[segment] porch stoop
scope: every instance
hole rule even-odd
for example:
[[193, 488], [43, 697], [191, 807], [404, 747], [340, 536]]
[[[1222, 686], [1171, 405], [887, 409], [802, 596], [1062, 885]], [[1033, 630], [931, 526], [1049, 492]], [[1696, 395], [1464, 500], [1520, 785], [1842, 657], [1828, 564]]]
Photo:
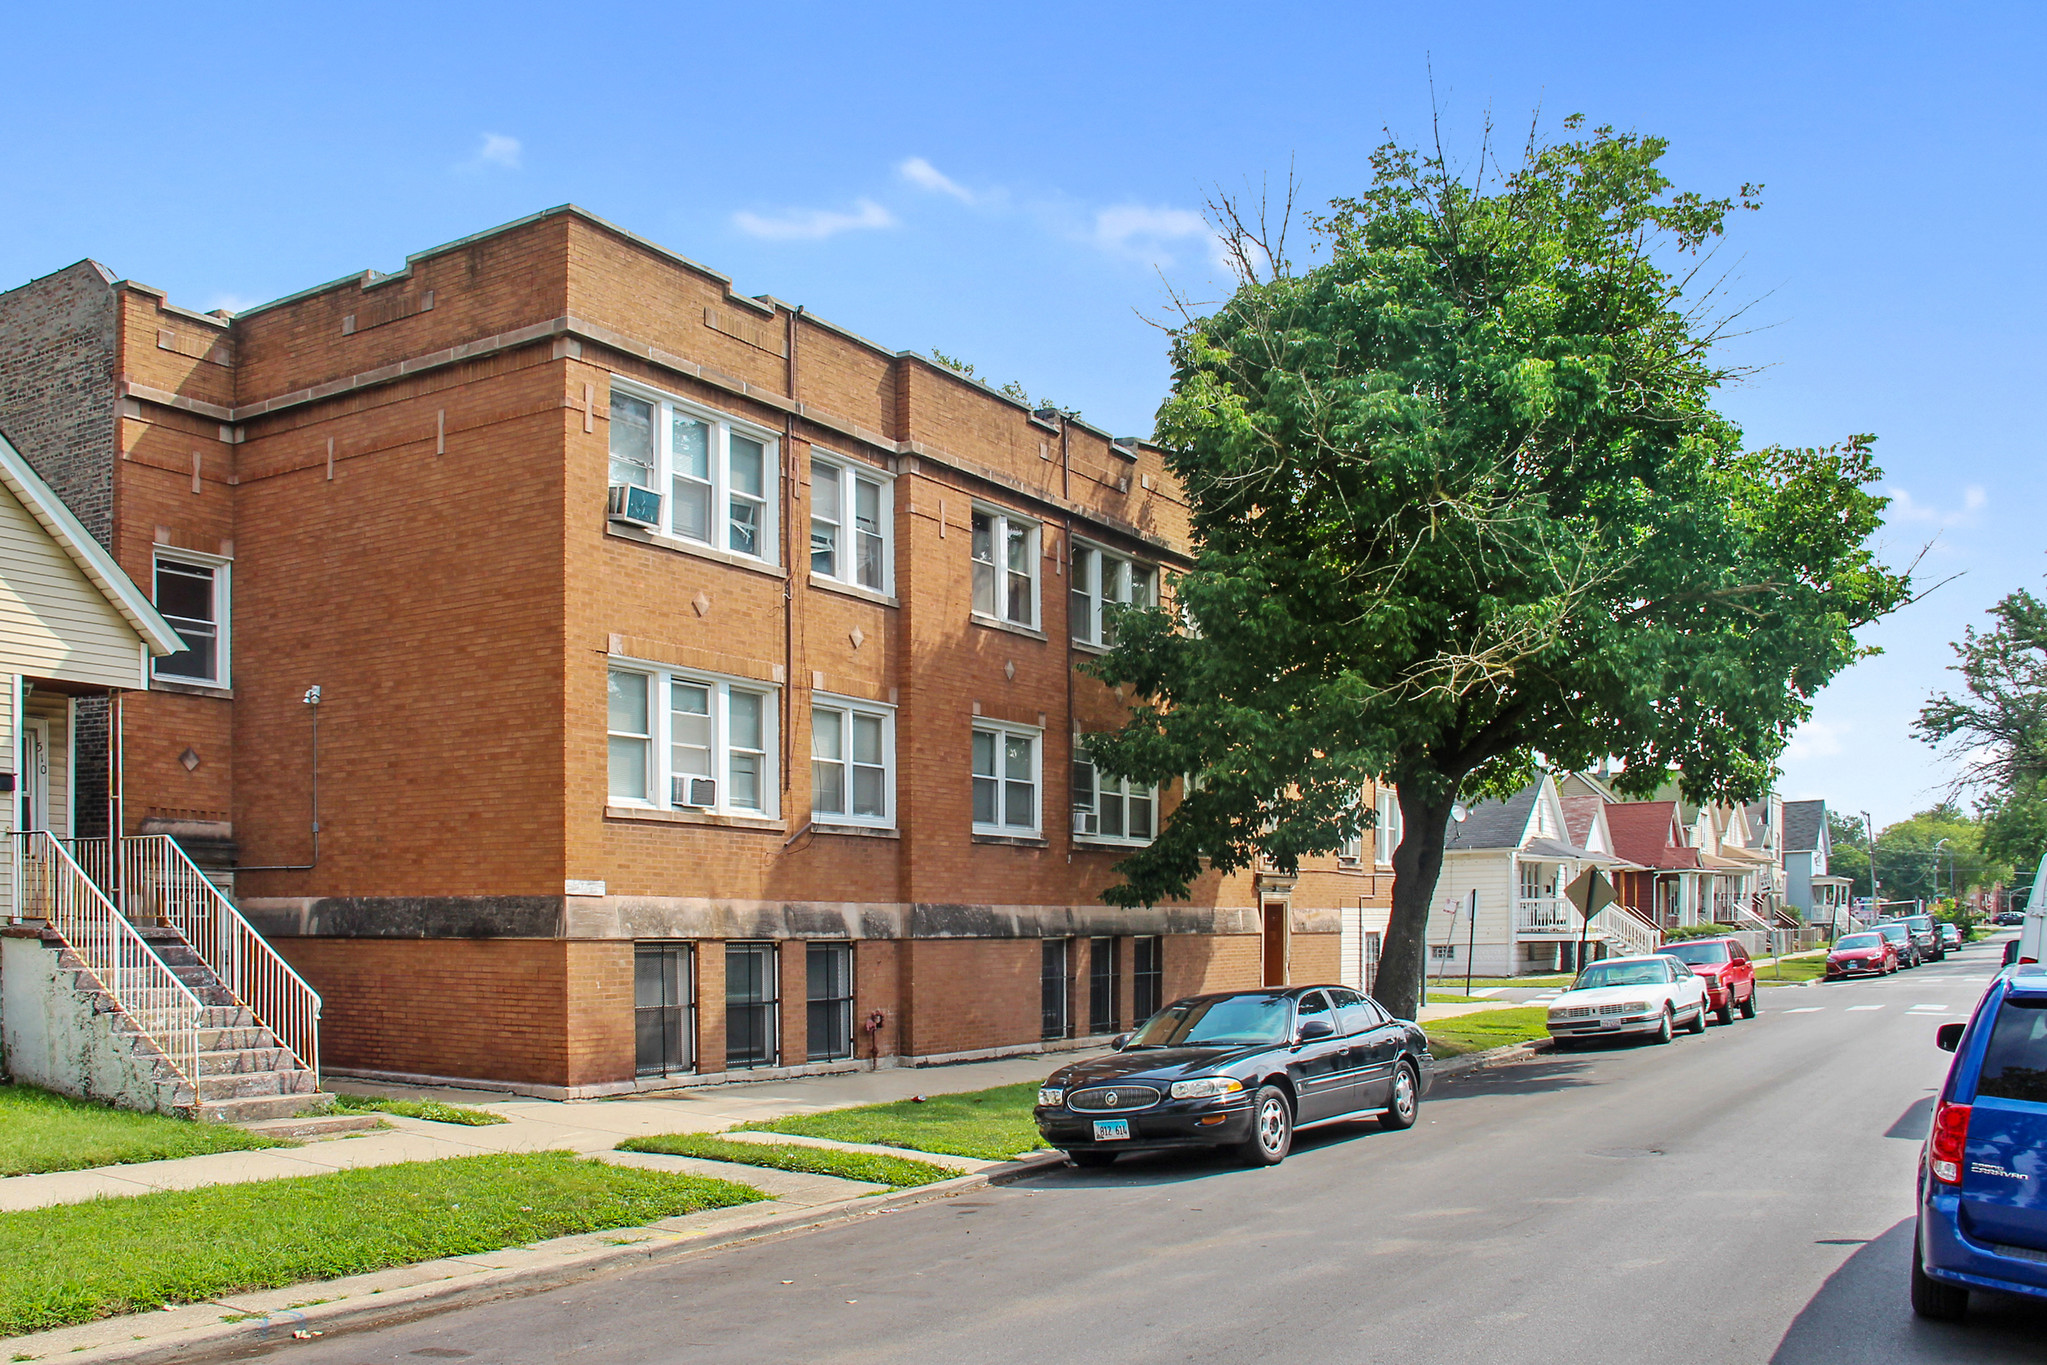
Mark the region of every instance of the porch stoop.
[[240, 1123], [304, 1117], [332, 1107], [333, 1095], [319, 1091], [315, 1076], [232, 994], [175, 927], [137, 925], [137, 932], [155, 955], [205, 1006], [200, 1026], [196, 1104], [189, 1086], [177, 1081], [173, 1107], [200, 1121]]

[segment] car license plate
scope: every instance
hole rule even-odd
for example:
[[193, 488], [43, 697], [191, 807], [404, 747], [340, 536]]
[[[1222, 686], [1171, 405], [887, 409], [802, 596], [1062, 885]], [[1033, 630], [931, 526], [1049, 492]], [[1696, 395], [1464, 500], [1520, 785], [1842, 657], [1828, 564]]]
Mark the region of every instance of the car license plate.
[[1093, 1123], [1094, 1140], [1100, 1142], [1130, 1139], [1129, 1121], [1125, 1118], [1116, 1120], [1098, 1120]]

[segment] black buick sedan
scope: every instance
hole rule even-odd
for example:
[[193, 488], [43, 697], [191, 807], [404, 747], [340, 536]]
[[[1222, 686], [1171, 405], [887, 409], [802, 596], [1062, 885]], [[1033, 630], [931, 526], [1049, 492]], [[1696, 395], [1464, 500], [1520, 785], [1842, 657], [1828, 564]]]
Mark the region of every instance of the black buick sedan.
[[1288, 1155], [1296, 1128], [1368, 1117], [1395, 1131], [1415, 1124], [1420, 1098], [1430, 1086], [1433, 1060], [1420, 1027], [1391, 1017], [1371, 998], [1338, 986], [1302, 986], [1203, 995], [1176, 1001], [1119, 1042], [1115, 1054], [1062, 1067], [1040, 1089], [1034, 1117], [1048, 1146], [1064, 1150], [1078, 1166], [1105, 1166], [1125, 1151], [1227, 1146], [1249, 1165], [1275, 1165]]

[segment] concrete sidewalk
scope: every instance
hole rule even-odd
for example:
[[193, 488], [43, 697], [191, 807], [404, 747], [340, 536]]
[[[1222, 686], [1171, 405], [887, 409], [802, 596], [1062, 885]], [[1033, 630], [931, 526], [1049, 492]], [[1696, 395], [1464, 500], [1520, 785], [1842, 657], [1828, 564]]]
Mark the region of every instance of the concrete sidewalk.
[[[954, 1093], [1040, 1080], [1057, 1066], [1096, 1053], [1060, 1053], [927, 1068], [903, 1068], [723, 1085], [650, 1097], [556, 1101], [447, 1087], [426, 1088], [334, 1080], [326, 1087], [340, 1093], [411, 1099], [430, 1098], [489, 1110], [508, 1120], [501, 1125], [467, 1126], [386, 1115], [389, 1129], [308, 1142], [304, 1146], [201, 1156], [0, 1179], [0, 1212], [95, 1199], [325, 1173], [331, 1171], [490, 1153], [565, 1150], [592, 1156], [609, 1152], [628, 1137], [667, 1133], [720, 1131], [741, 1123], [932, 1094]], [[939, 1156], [923, 1158], [970, 1172], [998, 1164]], [[766, 1189], [767, 1176], [740, 1175], [758, 1168], [726, 1166], [726, 1176]]]

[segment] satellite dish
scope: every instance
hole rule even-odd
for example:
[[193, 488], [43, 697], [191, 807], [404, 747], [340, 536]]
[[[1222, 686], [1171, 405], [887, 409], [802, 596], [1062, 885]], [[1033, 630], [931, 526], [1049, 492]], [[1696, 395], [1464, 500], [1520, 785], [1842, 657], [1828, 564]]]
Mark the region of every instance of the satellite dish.
[[1452, 818], [1455, 822], [1463, 823], [1468, 815], [1468, 809], [1462, 802], [1452, 804], [1451, 813]]

